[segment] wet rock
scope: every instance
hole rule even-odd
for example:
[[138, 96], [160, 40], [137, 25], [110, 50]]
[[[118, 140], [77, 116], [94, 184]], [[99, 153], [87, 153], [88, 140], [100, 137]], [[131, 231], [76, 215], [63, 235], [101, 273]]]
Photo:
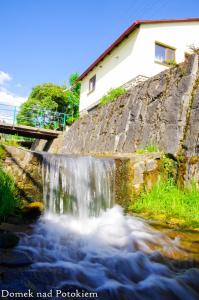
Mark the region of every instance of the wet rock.
[[11, 215], [7, 217], [6, 220], [7, 223], [19, 225], [24, 223], [24, 222], [23, 218], [19, 215]]
[[7, 249], [7, 248], [11, 248], [15, 247], [18, 243], [19, 241], [19, 237], [13, 233], [2, 231], [0, 231], [0, 248]]
[[14, 251], [5, 251], [1, 253], [0, 261], [0, 265], [1, 265], [9, 267], [18, 267], [32, 264], [33, 262], [33, 257], [29, 254], [22, 251], [16, 250], [12, 250]]
[[27, 204], [24, 209], [23, 211], [23, 215], [25, 219], [34, 220], [38, 218], [39, 218], [43, 211], [44, 207], [42, 203], [40, 202], [33, 202], [28, 204]]
[[[25, 266], [23, 264], [23, 268], [17, 267], [19, 268], [14, 269], [10, 267], [4, 272], [2, 280], [3, 285], [9, 289], [11, 289], [14, 291], [18, 291], [24, 288], [25, 289], [29, 289], [31, 285], [31, 289], [36, 291], [37, 292], [45, 292], [56, 286], [68, 278], [66, 270], [56, 267], [58, 268], [53, 268], [49, 266], [45, 268], [33, 269], [31, 269], [29, 265]], [[17, 276], [15, 276], [15, 271], [17, 272]], [[0, 283], [0, 287], [1, 289], [1, 285]]]
[[27, 224], [21, 223], [23, 224], [17, 224], [9, 223], [5, 222], [0, 225], [0, 231], [11, 232], [16, 234], [19, 233], [28, 233], [32, 231], [32, 227], [31, 224]]

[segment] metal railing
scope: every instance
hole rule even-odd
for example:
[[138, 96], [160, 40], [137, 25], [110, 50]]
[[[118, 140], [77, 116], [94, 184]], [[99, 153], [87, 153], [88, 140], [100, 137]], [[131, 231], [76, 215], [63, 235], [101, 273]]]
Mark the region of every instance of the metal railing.
[[20, 113], [20, 108], [16, 106], [9, 105], [3, 104], [0, 103], [0, 122], [3, 123], [14, 126], [20, 125], [33, 126], [31, 127], [42, 128], [47, 129], [60, 130], [60, 131], [65, 129], [69, 115], [55, 111], [43, 109], [37, 107], [33, 107], [25, 112], [25, 116]]

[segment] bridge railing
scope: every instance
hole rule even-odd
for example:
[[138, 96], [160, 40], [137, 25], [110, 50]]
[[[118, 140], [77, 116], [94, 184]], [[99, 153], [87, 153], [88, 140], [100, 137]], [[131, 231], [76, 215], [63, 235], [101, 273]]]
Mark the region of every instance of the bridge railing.
[[20, 114], [20, 108], [16, 106], [9, 105], [3, 104], [0, 103], [0, 122], [14, 126], [21, 125], [25, 125], [34, 127], [39, 128], [51, 129], [56, 130], [60, 130], [60, 131], [65, 129], [67, 122], [67, 121], [70, 116], [65, 113], [62, 113], [54, 111], [43, 109], [42, 109], [35, 107], [26, 111], [26, 116]]

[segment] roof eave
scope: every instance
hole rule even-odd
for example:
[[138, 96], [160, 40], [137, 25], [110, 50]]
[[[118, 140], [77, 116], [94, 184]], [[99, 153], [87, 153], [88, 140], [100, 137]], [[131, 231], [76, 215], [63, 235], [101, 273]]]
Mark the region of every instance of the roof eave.
[[97, 66], [99, 62], [103, 60], [113, 49], [123, 41], [125, 37], [126, 37], [141, 25], [144, 24], [153, 24], [170, 23], [189, 22], [199, 22], [199, 18], [186, 18], [182, 19], [173, 19], [153, 20], [138, 20], [136, 21], [129, 27], [112, 43], [96, 60], [81, 74], [77, 80], [77, 82], [80, 81]]

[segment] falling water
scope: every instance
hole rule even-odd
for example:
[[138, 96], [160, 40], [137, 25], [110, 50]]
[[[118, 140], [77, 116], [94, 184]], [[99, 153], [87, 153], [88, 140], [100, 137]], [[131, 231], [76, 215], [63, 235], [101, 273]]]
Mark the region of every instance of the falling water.
[[69, 157], [61, 155], [57, 156], [53, 155], [45, 154], [43, 158], [43, 180], [44, 200], [47, 210], [52, 213], [58, 213], [60, 214], [69, 213], [75, 216], [83, 217], [98, 216], [102, 210], [112, 207], [113, 201], [114, 177], [114, 161], [111, 159], [102, 159], [90, 157]]
[[[43, 158], [43, 169], [44, 199], [46, 206], [46, 212], [35, 225], [32, 232], [28, 234], [21, 234], [21, 239], [17, 248], [20, 253], [31, 256], [33, 260], [32, 268], [18, 271], [17, 276], [4, 282], [4, 289], [11, 289], [15, 291], [26, 290], [31, 287], [35, 290], [45, 293], [52, 291], [51, 299], [66, 299], [66, 291], [91, 292], [97, 293], [89, 299], [110, 300], [185, 300], [194, 300], [199, 299], [199, 270], [195, 268], [185, 269], [172, 264], [171, 256], [175, 262], [176, 257], [186, 256], [180, 248], [180, 239], [171, 239], [157, 230], [148, 225], [146, 221], [133, 216], [125, 215], [121, 207], [113, 204], [114, 192], [114, 174], [115, 170], [114, 161], [110, 159], [102, 159], [90, 157], [80, 157], [58, 156], [45, 154]], [[82, 295], [72, 299], [86, 299]], [[57, 295], [57, 291], [61, 291], [62, 294]]]

